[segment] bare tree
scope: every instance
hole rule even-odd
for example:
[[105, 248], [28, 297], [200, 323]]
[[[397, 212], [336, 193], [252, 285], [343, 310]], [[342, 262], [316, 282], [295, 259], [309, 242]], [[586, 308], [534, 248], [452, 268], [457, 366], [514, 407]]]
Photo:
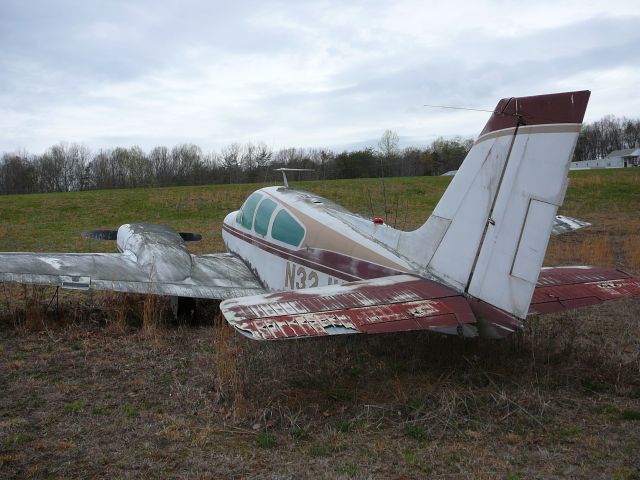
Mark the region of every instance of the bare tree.
[[26, 151], [19, 151], [12, 154], [4, 154], [0, 162], [0, 192], [5, 194], [18, 193], [31, 193], [36, 191], [36, 170], [32, 161], [29, 155]]
[[154, 182], [158, 185], [164, 186], [170, 184], [172, 175], [169, 148], [163, 146], [153, 148], [149, 155], [149, 159]]
[[260, 181], [266, 181], [268, 177], [269, 169], [272, 158], [273, 153], [269, 147], [263, 142], [261, 142], [256, 145], [255, 159], [256, 167], [258, 174], [257, 179]]
[[398, 134], [394, 131], [387, 129], [383, 134], [378, 143], [378, 146], [381, 154], [386, 158], [390, 158], [398, 154], [399, 150], [399, 138]]
[[[379, 151], [381, 155], [381, 175], [385, 176], [385, 171], [390, 169], [395, 160], [399, 157], [399, 135], [394, 131], [387, 129], [383, 134], [378, 143]], [[393, 172], [397, 175], [403, 175], [404, 173], [403, 159], [400, 157], [399, 168], [398, 170]]]
[[238, 143], [233, 143], [222, 150], [220, 158], [221, 158], [223, 167], [229, 183], [238, 183], [240, 180], [240, 162], [242, 151], [242, 146]]

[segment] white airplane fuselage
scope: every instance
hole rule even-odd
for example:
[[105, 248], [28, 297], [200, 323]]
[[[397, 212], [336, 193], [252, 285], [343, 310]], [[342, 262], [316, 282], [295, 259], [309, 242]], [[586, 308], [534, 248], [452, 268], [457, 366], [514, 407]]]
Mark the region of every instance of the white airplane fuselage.
[[140, 223], [122, 225], [116, 230], [85, 231], [87, 239], [116, 240], [120, 253], [50, 253], [0, 252], [0, 281], [62, 287], [221, 300], [220, 311], [234, 328], [250, 338], [262, 340], [309, 337], [351, 333], [378, 333], [423, 330], [469, 336], [504, 337], [521, 328], [528, 315], [556, 312], [615, 299], [640, 295], [640, 279], [624, 271], [588, 266], [542, 268], [550, 236], [586, 226], [584, 222], [556, 216], [567, 188], [569, 165], [578, 139], [590, 92], [579, 91], [501, 99], [434, 210], [415, 231], [400, 231], [375, 219], [361, 217], [320, 196], [287, 187], [266, 187], [251, 193], [241, 208], [225, 217], [222, 234], [228, 253], [194, 254], [184, 244], [201, 236], [167, 227]]
[[397, 230], [385, 224], [380, 224], [356, 215], [326, 199], [310, 193], [285, 187], [267, 187], [253, 193], [240, 210], [232, 212], [224, 219], [222, 235], [228, 251], [237, 255], [249, 266], [267, 289], [272, 291], [293, 290], [338, 284], [352, 281], [369, 279], [414, 271], [411, 265], [383, 243], [386, 237], [392, 237]]

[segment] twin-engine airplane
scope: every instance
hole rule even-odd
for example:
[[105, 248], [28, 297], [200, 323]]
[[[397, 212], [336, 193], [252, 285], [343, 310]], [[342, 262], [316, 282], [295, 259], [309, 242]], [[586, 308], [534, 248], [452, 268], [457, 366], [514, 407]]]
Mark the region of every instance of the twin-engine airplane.
[[640, 280], [623, 271], [590, 266], [541, 268], [550, 235], [585, 226], [571, 218], [555, 216], [567, 189], [567, 172], [591, 92], [580, 91], [501, 100], [432, 214], [421, 227], [408, 233], [350, 212], [325, 198], [286, 186], [263, 188], [251, 194], [239, 210], [226, 215], [222, 233], [229, 254], [192, 255], [184, 243], [198, 238], [192, 234], [178, 233], [169, 227], [143, 224], [124, 224], [116, 231], [91, 231], [93, 238], [115, 239], [121, 253], [63, 254], [27, 253], [0, 253], [0, 281], [224, 300], [219, 307], [227, 320], [240, 333], [257, 340], [296, 338], [342, 334], [424, 330], [468, 336], [504, 337], [520, 328], [528, 315], [572, 309], [614, 299], [640, 295]]

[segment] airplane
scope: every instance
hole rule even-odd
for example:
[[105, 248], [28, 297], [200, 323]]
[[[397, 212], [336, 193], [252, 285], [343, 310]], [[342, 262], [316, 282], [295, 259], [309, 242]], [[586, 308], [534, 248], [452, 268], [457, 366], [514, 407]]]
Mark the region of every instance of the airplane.
[[522, 328], [527, 317], [591, 305], [613, 299], [640, 296], [640, 279], [625, 271], [593, 266], [541, 267], [550, 236], [585, 227], [587, 223], [557, 215], [568, 185], [568, 170], [591, 92], [587, 90], [534, 96], [503, 98], [498, 104], [431, 215], [415, 231], [400, 231], [378, 219], [362, 217], [321, 196], [290, 187], [283, 171], [284, 185], [262, 188], [250, 194], [240, 209], [225, 216], [222, 233], [227, 253], [190, 254], [185, 242], [198, 240], [199, 235], [178, 232], [167, 226], [144, 224], [124, 224], [116, 231], [86, 231], [86, 237], [115, 240], [120, 253], [0, 253], [0, 281], [47, 285], [82, 290], [93, 289], [169, 296], [173, 299], [202, 298], [222, 300], [219, 308], [229, 324], [242, 334], [254, 340], [293, 339], [343, 334], [396, 332], [424, 330], [468, 337], [502, 338]]

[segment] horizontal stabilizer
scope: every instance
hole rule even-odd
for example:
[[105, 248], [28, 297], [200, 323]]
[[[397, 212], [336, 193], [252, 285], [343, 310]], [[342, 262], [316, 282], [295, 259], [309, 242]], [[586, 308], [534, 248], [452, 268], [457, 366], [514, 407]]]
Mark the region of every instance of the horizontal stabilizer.
[[529, 310], [528, 315], [550, 313], [579, 308], [611, 300], [640, 296], [640, 278], [636, 278], [623, 271], [591, 266], [578, 266], [574, 267], [555, 267], [543, 268], [540, 273]]
[[264, 340], [307, 337], [355, 333], [380, 333], [419, 330], [428, 330], [451, 334], [462, 334], [466, 336], [476, 336], [475, 319], [465, 298], [454, 291], [436, 283], [409, 275], [398, 275], [375, 279], [294, 291], [289, 291], [227, 300], [221, 303], [220, 308], [227, 321], [237, 330], [252, 339]]
[[591, 226], [591, 223], [574, 218], [562, 215], [556, 215], [555, 218], [551, 234], [554, 235], [559, 235], [571, 232], [586, 227]]

